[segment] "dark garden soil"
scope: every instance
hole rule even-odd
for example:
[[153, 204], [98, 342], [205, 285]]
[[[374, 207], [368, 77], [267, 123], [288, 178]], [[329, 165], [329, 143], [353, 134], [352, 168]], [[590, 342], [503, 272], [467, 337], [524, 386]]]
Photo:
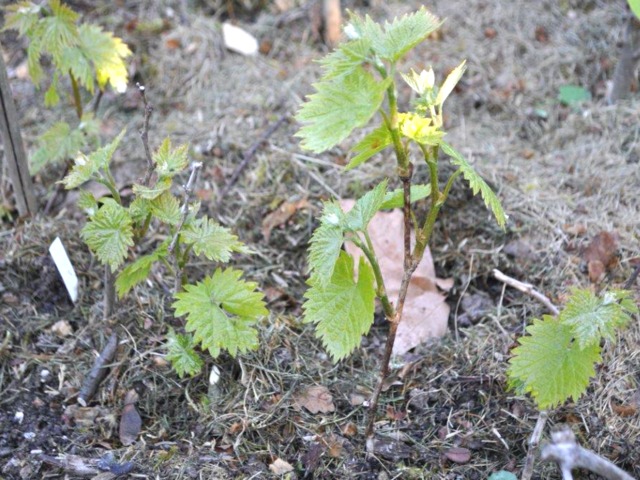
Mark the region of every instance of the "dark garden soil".
[[[186, 479], [269, 478], [283, 461], [294, 467], [287, 478], [438, 479], [484, 479], [499, 469], [520, 473], [538, 413], [530, 399], [508, 392], [505, 374], [509, 352], [526, 324], [546, 312], [539, 303], [493, 279], [493, 268], [533, 285], [560, 306], [571, 286], [619, 287], [628, 279], [639, 254], [640, 126], [638, 97], [611, 107], [602, 100], [616, 61], [624, 24], [624, 1], [579, 0], [519, 2], [497, 0], [433, 1], [427, 7], [446, 20], [440, 34], [411, 54], [405, 65], [420, 69], [432, 65], [439, 76], [467, 58], [468, 69], [460, 87], [448, 101], [448, 141], [464, 153], [498, 193], [510, 217], [506, 233], [496, 227], [480, 201], [460, 188], [445, 208], [431, 248], [439, 277], [452, 279], [450, 333], [399, 358], [377, 418], [381, 444], [370, 457], [364, 449], [365, 401], [375, 385], [386, 332], [384, 322], [377, 323], [353, 356], [333, 365], [309, 326], [300, 322], [305, 280], [305, 251], [323, 199], [354, 196], [394, 171], [392, 158], [384, 155], [353, 172], [341, 171], [355, 138], [321, 156], [302, 152], [293, 136], [298, 127], [291, 117], [319, 74], [318, 60], [327, 50], [314, 36], [308, 2], [284, 2], [214, 1], [121, 0], [117, 2], [73, 2], [74, 8], [122, 37], [134, 52], [130, 74], [145, 85], [155, 109], [149, 134], [154, 148], [168, 135], [175, 144], [188, 141], [192, 158], [206, 163], [196, 192], [206, 213], [232, 229], [256, 252], [233, 260], [266, 293], [271, 313], [261, 326], [260, 349], [236, 359], [224, 356], [215, 361], [222, 378], [212, 387], [207, 378], [215, 362], [208, 359], [205, 375], [180, 380], [165, 361], [163, 345], [168, 327], [179, 330], [183, 324], [170, 307], [172, 281], [161, 268], [121, 302], [111, 321], [101, 320], [102, 271], [78, 236], [84, 221], [73, 192], [55, 202], [49, 214], [26, 220], [5, 217], [0, 234], [0, 479], [79, 478], [52, 463], [58, 454], [105, 469], [97, 478]], [[581, 443], [640, 479], [640, 328], [637, 321], [604, 350], [604, 361], [586, 395], [551, 412], [543, 442], [560, 424], [568, 424]], [[111, 140], [124, 126], [129, 130], [115, 158], [116, 179], [126, 187], [144, 171], [144, 155], [137, 132], [142, 122], [142, 105], [135, 88], [122, 95], [105, 94], [101, 104], [102, 136]], [[8, 31], [1, 38], [27, 147], [32, 148], [39, 133], [65, 113], [44, 109], [41, 95], [24, 75], [25, 44]], [[86, 408], [76, 403], [82, 382], [113, 331], [121, 342], [106, 378]], [[61, 237], [80, 276], [81, 298], [72, 305], [46, 251], [55, 236]], [[225, 51], [219, 24], [228, 17], [232, 5], [234, 20], [261, 40], [261, 55], [249, 58]], [[345, 1], [343, 6], [383, 20], [418, 8], [419, 2]], [[135, 389], [142, 427], [133, 444], [123, 446], [118, 430], [126, 393]], [[314, 414], [296, 405], [300, 394], [315, 385], [328, 388], [335, 411]], [[607, 239], [607, 269], [602, 278], [590, 278], [584, 250], [596, 239]], [[588, 87], [594, 100], [574, 110], [557, 102], [558, 87], [571, 84]], [[262, 220], [282, 204], [300, 202], [300, 208], [265, 239]], [[257, 148], [255, 155], [230, 188], [225, 188], [246, 151], [282, 116], [286, 121]], [[63, 169], [54, 165], [35, 178], [41, 205], [46, 204]], [[556, 466], [536, 463], [534, 478], [561, 479]], [[187, 274], [196, 280], [212, 270], [211, 263], [193, 264]], [[408, 103], [408, 91], [400, 91], [401, 102]], [[596, 478], [578, 471], [575, 478]]]

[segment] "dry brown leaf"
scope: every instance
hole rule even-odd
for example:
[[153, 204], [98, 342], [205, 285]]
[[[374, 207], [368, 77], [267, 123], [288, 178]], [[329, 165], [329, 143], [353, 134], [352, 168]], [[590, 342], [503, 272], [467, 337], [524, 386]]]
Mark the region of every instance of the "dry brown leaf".
[[311, 414], [322, 413], [330, 413], [335, 411], [332, 395], [326, 387], [319, 385], [315, 385], [310, 387], [309, 387], [295, 397], [295, 401], [298, 406], [307, 409]]
[[449, 449], [444, 453], [446, 458], [455, 463], [462, 464], [467, 463], [471, 458], [471, 452], [467, 448], [453, 447]]
[[274, 211], [267, 215], [262, 222], [262, 235], [268, 243], [271, 232], [274, 228], [282, 225], [290, 219], [296, 212], [298, 210], [302, 208], [307, 208], [309, 205], [307, 199], [303, 199], [296, 202], [284, 202]]
[[119, 436], [121, 443], [125, 446], [133, 444], [136, 440], [140, 432], [142, 423], [141, 418], [135, 406], [138, 399], [138, 395], [135, 390], [130, 390], [125, 394], [124, 406], [119, 427]]
[[69, 322], [65, 320], [59, 320], [53, 324], [51, 328], [51, 332], [57, 336], [63, 338], [68, 336], [73, 333], [73, 329]]
[[[437, 285], [452, 286], [452, 281], [443, 281], [436, 278], [434, 263], [429, 249], [427, 247], [422, 261], [413, 275], [407, 294], [402, 319], [398, 327], [393, 353], [397, 355], [403, 354], [430, 338], [440, 337], [446, 334], [450, 309], [443, 296], [439, 291]], [[404, 221], [402, 211], [397, 210], [390, 212], [378, 212], [369, 224], [369, 233], [378, 258], [389, 298], [394, 302], [398, 294], [403, 274], [404, 251], [403, 240]], [[361, 251], [351, 243], [347, 243], [346, 251], [358, 261]], [[344, 210], [350, 210], [356, 202], [352, 200], [342, 200], [341, 205]]]
[[591, 282], [596, 283], [600, 282], [604, 277], [606, 273], [617, 265], [618, 261], [617, 253], [618, 245], [618, 233], [603, 231], [595, 235], [587, 247], [584, 249], [582, 257], [587, 262], [589, 278]]
[[348, 422], [348, 423], [341, 427], [341, 432], [344, 436], [349, 437], [350, 437], [354, 436], [358, 434], [358, 428], [356, 424], [352, 422]]
[[617, 264], [618, 234], [615, 232], [602, 231], [595, 235], [588, 246], [585, 249], [583, 253], [583, 259], [588, 262], [597, 261], [601, 262], [606, 269], [610, 269]]
[[622, 417], [626, 417], [635, 415], [639, 409], [634, 405], [625, 405], [612, 403], [612, 408], [614, 412], [618, 415]]
[[285, 461], [279, 458], [276, 458], [273, 463], [269, 465], [270, 471], [276, 475], [283, 475], [292, 472], [294, 469], [292, 465]]

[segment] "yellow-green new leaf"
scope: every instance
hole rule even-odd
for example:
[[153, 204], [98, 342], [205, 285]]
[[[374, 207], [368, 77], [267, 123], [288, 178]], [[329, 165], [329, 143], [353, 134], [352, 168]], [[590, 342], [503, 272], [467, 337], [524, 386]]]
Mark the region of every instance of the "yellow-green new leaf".
[[126, 266], [118, 275], [115, 282], [115, 286], [120, 299], [129, 292], [134, 287], [148, 278], [153, 264], [168, 255], [168, 242], [164, 241], [155, 251], [150, 254], [139, 257], [136, 261]]
[[170, 190], [172, 182], [170, 177], [162, 177], [158, 178], [155, 184], [150, 186], [145, 186], [141, 184], [134, 184], [132, 188], [133, 192], [139, 197], [148, 200], [152, 200], [156, 199], [166, 192]]
[[255, 290], [256, 284], [252, 282], [247, 282], [240, 279], [242, 272], [230, 268], [226, 270], [217, 269], [213, 276], [206, 277], [195, 285], [186, 285], [184, 291], [175, 294], [176, 300], [173, 304], [176, 316], [187, 315], [186, 331], [194, 333], [194, 341], [209, 351], [214, 358], [218, 356], [222, 349], [227, 350], [233, 357], [239, 352], [245, 352], [257, 346], [258, 338], [255, 326], [259, 318], [269, 314], [264, 304], [263, 295]]
[[630, 314], [637, 313], [637, 307], [633, 302], [629, 292], [617, 290], [607, 292], [600, 298], [588, 289], [574, 289], [565, 307], [561, 312], [559, 316], [560, 321], [570, 326], [575, 337], [581, 348], [600, 343], [602, 338], [615, 343], [617, 329], [626, 326], [631, 320]]
[[155, 165], [155, 170], [160, 177], [171, 177], [178, 173], [182, 172], [188, 165], [188, 145], [182, 145], [172, 149], [171, 140], [167, 137], [152, 156], [153, 161]]
[[108, 199], [80, 232], [82, 238], [103, 265], [109, 265], [114, 272], [123, 262], [127, 255], [127, 248], [133, 246], [133, 238], [132, 221], [126, 210], [112, 199]]
[[419, 11], [396, 18], [391, 23], [386, 22], [383, 29], [368, 16], [363, 19], [352, 13], [351, 18], [351, 25], [358, 37], [371, 41], [374, 52], [383, 59], [396, 62], [403, 57], [406, 53], [426, 39], [431, 33], [438, 29], [442, 21], [422, 7]]
[[150, 202], [151, 213], [162, 222], [171, 225], [177, 225], [180, 223], [182, 216], [179, 201], [170, 191], [166, 191], [151, 201]]
[[[382, 210], [386, 210], [398, 208], [402, 208], [404, 204], [404, 189], [396, 189], [386, 194], [383, 202], [378, 209]], [[428, 184], [424, 184], [420, 185], [412, 185], [410, 189], [410, 202], [412, 203], [421, 200], [430, 196], [431, 190], [431, 186]]]
[[346, 166], [344, 170], [350, 170], [365, 162], [370, 158], [392, 144], [392, 137], [386, 125], [382, 125], [371, 132], [351, 150], [355, 155]]
[[73, 129], [65, 122], [58, 122], [41, 135], [38, 140], [39, 146], [38, 150], [31, 156], [29, 164], [30, 173], [34, 174], [38, 172], [46, 165], [50, 163], [57, 163], [66, 160], [75, 156], [84, 144], [84, 137], [81, 129]]
[[387, 184], [387, 180], [384, 180], [373, 189], [358, 199], [352, 209], [346, 213], [344, 221], [344, 230], [349, 231], [366, 231], [368, 225], [372, 218], [379, 210], [385, 199]]
[[5, 13], [5, 24], [2, 30], [3, 31], [10, 29], [17, 29], [20, 35], [28, 35], [38, 22], [40, 18], [41, 12], [43, 7], [28, 1], [22, 1], [15, 4], [4, 7]]
[[540, 410], [554, 407], [571, 397], [575, 401], [584, 393], [591, 377], [595, 375], [594, 365], [601, 360], [599, 343], [582, 348], [574, 339], [572, 328], [558, 319], [550, 316], [544, 316], [543, 320], [536, 319], [526, 330], [529, 334], [519, 339], [519, 346], [514, 349], [508, 371], [509, 383], [512, 388], [517, 387], [532, 395]]
[[333, 78], [350, 74], [361, 65], [369, 60], [371, 48], [371, 42], [366, 39], [358, 39], [343, 43], [333, 52], [327, 55], [318, 62], [323, 66], [324, 74], [321, 80], [329, 80]]
[[124, 59], [131, 55], [131, 52], [126, 44], [118, 37], [114, 37], [112, 33], [103, 31], [99, 26], [84, 24], [79, 27], [79, 47], [86, 57], [92, 61], [94, 65], [98, 84], [101, 89], [105, 87], [108, 82], [117, 93], [122, 93], [126, 90], [128, 82], [128, 74], [126, 65]]
[[460, 65], [455, 68], [447, 77], [440, 88], [437, 95], [435, 103], [437, 105], [442, 105], [447, 98], [452, 92], [464, 73], [466, 69], [466, 61], [463, 61]]
[[172, 328], [167, 333], [167, 341], [166, 345], [167, 351], [166, 359], [170, 362], [173, 368], [181, 379], [186, 375], [193, 376], [201, 372], [204, 363], [201, 357], [195, 350], [195, 343], [192, 335], [187, 335], [177, 334]]
[[341, 76], [314, 84], [317, 92], [309, 96], [296, 115], [296, 119], [305, 125], [295, 134], [302, 139], [301, 146], [305, 149], [318, 153], [322, 152], [336, 145], [346, 138], [356, 128], [361, 127], [368, 123], [380, 106], [384, 98], [384, 93], [391, 80], [377, 82], [372, 75], [361, 67], [357, 67], [350, 74]]
[[309, 264], [312, 276], [318, 284], [325, 285], [329, 282], [332, 277], [337, 259], [338, 259], [344, 240], [344, 231], [343, 227], [344, 219], [344, 214], [337, 203], [331, 202], [324, 203], [323, 213], [320, 220], [321, 224], [315, 230], [310, 240], [309, 253]]
[[125, 129], [110, 143], [87, 156], [80, 154], [76, 157], [74, 165], [68, 175], [62, 181], [66, 189], [76, 188], [87, 181], [92, 178], [93, 174], [101, 170], [107, 169], [113, 155], [125, 133]]
[[42, 44], [45, 49], [53, 55], [54, 59], [58, 59], [65, 49], [78, 43], [78, 30], [76, 24], [79, 15], [59, 0], [49, 0], [49, 5], [53, 14], [43, 18], [39, 21], [42, 26]]
[[432, 118], [426, 118], [417, 114], [411, 113], [402, 113], [398, 114], [400, 131], [403, 136], [423, 145], [438, 146], [442, 141], [444, 132], [434, 124]]
[[250, 250], [234, 235], [230, 231], [213, 220], [206, 217], [202, 217], [190, 223], [181, 233], [181, 239], [184, 243], [193, 245], [193, 250], [196, 255], [203, 255], [210, 260], [222, 262], [229, 262], [232, 252], [245, 253], [250, 253]]
[[309, 280], [310, 287], [305, 294], [304, 313], [304, 322], [316, 324], [316, 336], [320, 338], [335, 362], [344, 358], [360, 345], [362, 335], [368, 333], [374, 319], [374, 305], [375, 295], [373, 270], [362, 256], [358, 268], [358, 280], [354, 281], [354, 271], [353, 258], [345, 252], [341, 251], [332, 276], [330, 282], [325, 285], [315, 281], [313, 277]]
[[504, 229], [505, 227], [507, 218], [499, 200], [493, 191], [482, 178], [464, 158], [461, 154], [444, 141], [440, 143], [440, 147], [451, 159], [452, 164], [458, 166], [463, 176], [467, 181], [474, 195], [480, 193], [486, 205], [493, 213], [499, 226]]

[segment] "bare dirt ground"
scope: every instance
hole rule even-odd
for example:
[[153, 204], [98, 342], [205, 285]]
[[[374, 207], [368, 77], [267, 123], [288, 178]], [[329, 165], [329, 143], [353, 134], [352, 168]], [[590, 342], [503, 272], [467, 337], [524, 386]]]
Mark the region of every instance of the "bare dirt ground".
[[[123, 38], [133, 49], [133, 78], [144, 83], [155, 110], [150, 134], [153, 147], [169, 134], [174, 143], [190, 142], [192, 157], [206, 162], [197, 192], [206, 212], [235, 231], [257, 254], [235, 260], [266, 291], [272, 313], [262, 326], [260, 350], [236, 360], [226, 357], [216, 361], [223, 378], [211, 388], [206, 375], [180, 380], [164, 362], [162, 345], [168, 326], [179, 329], [183, 321], [174, 318], [162, 271], [119, 304], [118, 314], [106, 325], [100, 318], [101, 280], [98, 266], [78, 237], [83, 220], [70, 195], [51, 214], [26, 221], [4, 221], [0, 241], [0, 479], [71, 478], [33, 452], [72, 454], [98, 460], [111, 451], [117, 463], [133, 462], [129, 478], [268, 478], [277, 458], [295, 467], [289, 478], [369, 478], [482, 479], [501, 468], [519, 474], [537, 414], [531, 401], [506, 390], [505, 373], [509, 352], [528, 321], [546, 312], [533, 300], [498, 283], [491, 274], [494, 267], [532, 284], [561, 306], [570, 286], [591, 286], [583, 251], [601, 231], [616, 234], [615, 259], [595, 288], [623, 285], [639, 252], [640, 102], [637, 98], [609, 107], [603, 100], [607, 80], [611, 78], [623, 29], [624, 1], [575, 0], [526, 2], [493, 0], [433, 1], [426, 6], [446, 21], [440, 35], [417, 49], [406, 61], [407, 68], [433, 67], [441, 75], [466, 58], [469, 69], [449, 104], [448, 141], [464, 153], [495, 188], [510, 218], [506, 233], [496, 228], [478, 198], [458, 192], [444, 210], [432, 247], [439, 277], [452, 278], [450, 334], [409, 354], [415, 366], [390, 386], [383, 396], [377, 429], [390, 440], [389, 449], [372, 458], [365, 455], [363, 433], [366, 410], [357, 399], [367, 398], [375, 384], [386, 328], [376, 324], [354, 356], [334, 366], [300, 316], [305, 283], [305, 251], [323, 199], [354, 196], [394, 170], [392, 159], [383, 156], [348, 174], [341, 168], [356, 138], [322, 156], [303, 153], [292, 136], [298, 127], [291, 117], [319, 74], [318, 60], [327, 50], [313, 38], [306, 3], [279, 12], [273, 5], [247, 13], [236, 2], [236, 21], [262, 41], [262, 54], [252, 59], [229, 53], [222, 47], [219, 23], [233, 2], [119, 1], [90, 9], [87, 1], [73, 5]], [[640, 478], [640, 328], [636, 322], [612, 345], [605, 346], [603, 362], [586, 396], [551, 412], [547, 433], [559, 424], [569, 424], [582, 444]], [[133, 90], [123, 96], [106, 95], [102, 102], [103, 136], [108, 140], [126, 126], [129, 132], [117, 157], [116, 177], [123, 185], [134, 180], [144, 168], [144, 156], [137, 132], [142, 123], [141, 103]], [[24, 45], [7, 33], [3, 40], [27, 146], [61, 113], [44, 110], [41, 93], [13, 72], [24, 60]], [[109, 374], [89, 407], [80, 410], [75, 403], [82, 380], [113, 330], [122, 340]], [[63, 240], [80, 275], [82, 297], [75, 307], [71, 305], [47, 255], [48, 244], [58, 235]], [[125, 392], [138, 390], [142, 429], [135, 444], [124, 447], [117, 436]], [[336, 411], [314, 415], [294, 405], [298, 394], [314, 384], [329, 388]], [[344, 6], [383, 20], [418, 8], [419, 2], [344, 2]], [[266, 140], [225, 197], [220, 196], [246, 150], [282, 115], [288, 121]], [[265, 240], [261, 228], [264, 217], [284, 202], [305, 200], [309, 202]], [[579, 84], [592, 91], [593, 101], [573, 110], [556, 101], [560, 85]], [[36, 179], [43, 205], [63, 172], [53, 167]], [[555, 466], [537, 463], [534, 478], [561, 478]], [[471, 457], [458, 463], [450, 455], [454, 447], [469, 449]], [[189, 273], [198, 279], [213, 267], [205, 263], [193, 266]], [[74, 332], [66, 337], [52, 326], [64, 319]], [[464, 298], [485, 298], [485, 307], [475, 311]], [[399, 92], [406, 106], [409, 92]], [[576, 478], [596, 478], [580, 471]]]

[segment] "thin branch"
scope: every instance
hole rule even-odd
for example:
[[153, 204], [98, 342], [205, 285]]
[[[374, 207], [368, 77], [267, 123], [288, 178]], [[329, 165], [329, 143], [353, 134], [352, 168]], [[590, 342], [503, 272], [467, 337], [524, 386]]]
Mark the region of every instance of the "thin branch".
[[559, 310], [546, 296], [534, 289], [533, 285], [526, 283], [520, 281], [508, 276], [495, 268], [492, 273], [496, 279], [534, 298], [544, 305], [554, 316], [559, 315]]
[[538, 446], [548, 417], [548, 412], [545, 410], [541, 410], [539, 414], [534, 430], [528, 442], [528, 447], [526, 459], [521, 478], [521, 480], [530, 480], [532, 476], [533, 472], [536, 451]]
[[139, 133], [141, 139], [144, 147], [147, 164], [147, 170], [143, 182], [143, 186], [148, 186], [152, 176], [154, 169], [153, 161], [148, 139], [149, 125], [150, 118], [153, 112], [153, 106], [148, 101], [146, 95], [146, 86], [136, 83], [142, 97], [145, 109], [144, 110], [144, 118], [143, 127]]
[[198, 172], [203, 165], [202, 162], [194, 162], [191, 166], [191, 172], [187, 183], [183, 187], [183, 193], [181, 209], [181, 219], [168, 248], [169, 254], [174, 253], [175, 292], [177, 293], [181, 288], [182, 282], [182, 269], [180, 263], [180, 249], [175, 247], [178, 245], [179, 235], [185, 223], [189, 213], [189, 203], [190, 197], [194, 189]]
[[113, 359], [117, 350], [118, 344], [118, 338], [116, 333], [112, 333], [107, 343], [100, 354], [95, 360], [90, 372], [85, 379], [82, 386], [77, 400], [82, 406], [86, 406], [96, 392], [99, 385], [106, 376], [108, 367], [107, 366]]
[[111, 269], [110, 265], [105, 265], [104, 270], [104, 295], [103, 318], [106, 322], [113, 313], [115, 302], [115, 277], [114, 273]]
[[275, 133], [278, 129], [288, 118], [288, 114], [282, 114], [276, 122], [271, 125], [248, 149], [243, 152], [242, 160], [232, 174], [230, 179], [221, 191], [218, 200], [219, 205], [224, 199], [229, 191], [237, 181], [239, 179], [240, 175], [254, 157], [258, 149], [269, 137]]
[[576, 443], [575, 436], [569, 428], [551, 434], [552, 440], [550, 444], [544, 446], [541, 453], [541, 457], [543, 461], [552, 461], [557, 463], [562, 472], [563, 480], [572, 480], [573, 478], [571, 471], [576, 468], [580, 468], [588, 470], [609, 480], [635, 480], [633, 477], [607, 460], [591, 451], [584, 448]]

